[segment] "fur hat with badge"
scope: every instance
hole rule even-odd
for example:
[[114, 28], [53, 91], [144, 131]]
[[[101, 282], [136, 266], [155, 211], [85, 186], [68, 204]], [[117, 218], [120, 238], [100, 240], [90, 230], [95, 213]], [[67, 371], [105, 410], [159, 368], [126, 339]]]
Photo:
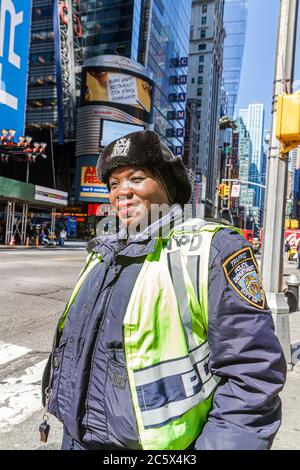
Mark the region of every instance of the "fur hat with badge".
[[169, 148], [163, 143], [155, 132], [148, 130], [131, 133], [119, 139], [114, 141], [104, 148], [99, 157], [97, 164], [97, 175], [100, 180], [109, 186], [108, 182], [109, 176], [113, 170], [123, 166], [130, 166], [145, 167], [155, 172], [159, 177], [172, 203], [187, 204], [190, 198], [192, 190], [188, 175], [182, 160], [180, 157], [175, 157]]

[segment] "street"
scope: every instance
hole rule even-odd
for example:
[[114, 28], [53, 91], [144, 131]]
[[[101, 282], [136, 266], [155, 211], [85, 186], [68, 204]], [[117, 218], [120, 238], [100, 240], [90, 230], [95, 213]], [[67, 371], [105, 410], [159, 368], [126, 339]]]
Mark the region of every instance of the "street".
[[[38, 430], [43, 418], [43, 410], [41, 404], [41, 375], [47, 358], [51, 349], [53, 334], [58, 318], [62, 312], [84, 262], [86, 253], [82, 246], [74, 249], [0, 249], [0, 256], [0, 383], [0, 449], [31, 450], [45, 449], [54, 450], [60, 448], [62, 429], [61, 425], [54, 417], [50, 416], [51, 428], [47, 445], [40, 443]], [[293, 371], [288, 373], [287, 383], [282, 394], [283, 406], [283, 423], [274, 442], [273, 449], [300, 449], [300, 428], [298, 422], [300, 407], [299, 387], [300, 381], [300, 353], [295, 353], [294, 357], [296, 365]], [[300, 311], [290, 315], [291, 341], [295, 348], [300, 347]], [[297, 273], [295, 263], [285, 264], [285, 274]]]
[[59, 317], [63, 310], [72, 288], [84, 263], [86, 254], [85, 249], [71, 250], [50, 249], [48, 250], [41, 249], [37, 250], [0, 250], [0, 409], [0, 449], [58, 449], [61, 439], [61, 426], [54, 417], [50, 418], [51, 422], [51, 429], [47, 445], [40, 443], [38, 428], [42, 421], [43, 414], [40, 389], [42, 371], [51, 349], [53, 334]]

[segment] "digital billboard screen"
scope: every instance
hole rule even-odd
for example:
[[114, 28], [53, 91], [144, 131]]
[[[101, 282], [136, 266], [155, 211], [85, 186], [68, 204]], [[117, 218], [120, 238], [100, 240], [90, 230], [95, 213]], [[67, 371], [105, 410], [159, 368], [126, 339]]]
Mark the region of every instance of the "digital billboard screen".
[[27, 75], [28, 63], [30, 32], [31, 10], [31, 0], [1, 0], [0, 3], [0, 129], [16, 129], [16, 137], [23, 135], [24, 131], [25, 105], [26, 101]]
[[106, 120], [102, 120], [102, 130], [101, 135], [100, 146], [103, 147], [120, 138], [132, 132], [143, 131], [145, 126], [130, 124], [116, 121]]
[[109, 106], [120, 109], [145, 122], [151, 122], [152, 117], [153, 83], [150, 78], [125, 70], [113, 70], [112, 68], [95, 66], [85, 68], [83, 74], [81, 97], [81, 105], [84, 106], [98, 104]]

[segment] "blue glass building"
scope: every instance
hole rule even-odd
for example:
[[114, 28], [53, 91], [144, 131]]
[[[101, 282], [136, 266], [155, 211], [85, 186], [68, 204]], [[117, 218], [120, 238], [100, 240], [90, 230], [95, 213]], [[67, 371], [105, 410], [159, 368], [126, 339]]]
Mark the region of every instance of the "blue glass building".
[[230, 117], [234, 117], [240, 81], [245, 41], [248, 12], [248, 0], [225, 0], [224, 13], [224, 26], [226, 33], [226, 37], [224, 42], [223, 61], [223, 89], [225, 90], [227, 97], [227, 105], [224, 113]]

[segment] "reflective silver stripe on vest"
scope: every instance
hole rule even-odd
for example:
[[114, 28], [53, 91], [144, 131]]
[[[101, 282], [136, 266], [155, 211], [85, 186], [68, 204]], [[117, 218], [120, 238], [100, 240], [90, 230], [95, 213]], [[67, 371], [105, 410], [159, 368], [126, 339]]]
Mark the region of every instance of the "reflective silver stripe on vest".
[[[182, 322], [189, 350], [195, 349], [198, 345], [194, 338], [193, 333], [192, 320], [188, 298], [185, 283], [182, 266], [181, 251], [177, 250], [167, 254], [168, 260], [168, 264], [173, 283], [174, 288], [179, 307]], [[194, 281], [199, 285], [199, 281], [197, 278], [197, 269], [196, 274]], [[189, 266], [190, 270], [195, 264], [192, 266], [190, 261]], [[199, 256], [194, 257], [197, 258], [199, 263], [200, 258]]]
[[[134, 371], [134, 379], [136, 387], [145, 385], [149, 383], [155, 382], [165, 377], [169, 377], [173, 375], [188, 373], [192, 371], [195, 366], [202, 363], [205, 359], [209, 357], [210, 349], [207, 341], [199, 346], [195, 350], [190, 352], [188, 356], [163, 362], [138, 371]], [[200, 377], [203, 382], [207, 381], [208, 376], [203, 373], [201, 375], [201, 369], [199, 372]]]
[[[207, 341], [194, 350], [189, 352], [189, 356], [187, 356], [160, 363], [134, 372], [134, 379], [136, 387], [141, 390], [142, 402], [140, 402], [143, 425], [147, 428], [160, 426], [181, 416], [192, 408], [208, 398], [216, 387], [220, 380], [209, 371], [208, 366], [210, 355], [210, 349]], [[147, 409], [145, 405], [148, 397], [144, 397], [153, 385], [165, 383], [173, 377], [180, 380], [181, 387], [180, 399], [168, 403], [158, 408]]]
[[162, 425], [181, 416], [192, 408], [196, 406], [210, 396], [219, 381], [215, 376], [211, 376], [209, 380], [205, 384], [202, 388], [197, 394], [183, 400], [170, 403], [154, 410], [144, 411], [141, 413], [143, 422], [145, 428], [157, 427]]

